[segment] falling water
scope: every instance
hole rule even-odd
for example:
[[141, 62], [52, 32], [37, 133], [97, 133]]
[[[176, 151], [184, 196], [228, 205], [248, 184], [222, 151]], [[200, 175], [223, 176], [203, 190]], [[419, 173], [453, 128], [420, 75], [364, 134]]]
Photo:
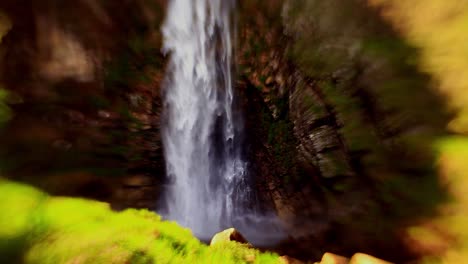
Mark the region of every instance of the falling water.
[[231, 71], [232, 48], [231, 37], [231, 15], [234, 4], [234, 0], [170, 0], [167, 17], [163, 27], [164, 43], [163, 51], [171, 54], [167, 72], [164, 96], [165, 103], [164, 124], [162, 132], [168, 178], [170, 179], [164, 198], [165, 206], [160, 211], [166, 218], [174, 220], [191, 229], [199, 238], [206, 239], [226, 227], [240, 225], [247, 222], [253, 214], [251, 209], [247, 209], [255, 198], [246, 176], [246, 162], [241, 158], [240, 140], [242, 123], [235, 113]]

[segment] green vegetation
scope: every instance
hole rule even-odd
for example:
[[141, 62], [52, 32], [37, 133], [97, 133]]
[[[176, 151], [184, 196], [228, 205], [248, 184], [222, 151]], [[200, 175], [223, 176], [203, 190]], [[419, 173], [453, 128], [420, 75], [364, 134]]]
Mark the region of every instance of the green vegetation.
[[[461, 0], [448, 1], [432, 0], [401, 1], [395, 0], [367, 0], [372, 5], [381, 8], [383, 15], [392, 26], [398, 30], [406, 41], [419, 49], [419, 57], [414, 62], [420, 70], [429, 73], [433, 81], [435, 90], [444, 95], [445, 102], [453, 111], [455, 115], [448, 124], [449, 129], [460, 134], [454, 136], [442, 137], [436, 143], [436, 150], [438, 154], [437, 165], [440, 180], [448, 189], [452, 197], [451, 201], [439, 207], [440, 216], [424, 220], [422, 224], [414, 226], [408, 230], [410, 237], [416, 241], [430, 255], [435, 253], [438, 257], [428, 257], [425, 262], [430, 263], [464, 263], [468, 258], [468, 200], [466, 196], [468, 189], [468, 139], [466, 135], [468, 128], [468, 66], [466, 58], [468, 51], [465, 33], [468, 29], [468, 2]], [[414, 107], [425, 111], [430, 107]], [[427, 199], [431, 198], [431, 194], [427, 194]]]
[[449, 105], [457, 110], [457, 115], [449, 125], [452, 130], [466, 133], [468, 129], [468, 63], [466, 59], [468, 52], [468, 47], [466, 43], [466, 32], [468, 28], [468, 2], [463, 0], [444, 1], [438, 0], [418, 0], [410, 1], [388, 0], [368, 0], [369, 3], [382, 9], [384, 15], [393, 26], [400, 31], [408, 42], [420, 49], [420, 57], [416, 62], [423, 71], [430, 73], [437, 83], [437, 89], [447, 96]]
[[117, 213], [110, 210], [107, 204], [79, 199], [59, 197], [51, 197], [46, 194], [26, 185], [0, 180], [0, 191], [2, 198], [0, 220], [0, 263], [133, 263], [278, 263], [277, 255], [263, 253], [234, 242], [229, 242], [211, 247], [206, 246], [192, 236], [190, 231], [179, 226], [174, 222], [162, 221], [159, 216], [149, 211], [132, 209]]
[[442, 250], [437, 256], [428, 257], [421, 263], [464, 263], [468, 258], [468, 198], [466, 195], [468, 188], [467, 174], [468, 170], [468, 138], [461, 136], [454, 136], [441, 139], [436, 145], [436, 149], [440, 157], [438, 161], [438, 165], [441, 177], [453, 196], [450, 202], [445, 204], [439, 208], [440, 214], [436, 217], [428, 219], [419, 225], [416, 225], [408, 229], [408, 233], [411, 238], [424, 247]]

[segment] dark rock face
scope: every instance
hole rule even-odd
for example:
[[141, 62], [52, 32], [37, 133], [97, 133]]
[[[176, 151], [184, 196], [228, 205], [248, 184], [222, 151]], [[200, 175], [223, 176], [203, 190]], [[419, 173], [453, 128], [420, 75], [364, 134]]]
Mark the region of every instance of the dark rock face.
[[[9, 106], [14, 114], [10, 122], [2, 130], [0, 155], [4, 172], [14, 178], [35, 184], [54, 194], [82, 196], [108, 201], [121, 201], [121, 189], [129, 189], [129, 197], [136, 187], [120, 186], [121, 178], [130, 175], [144, 175], [151, 178], [156, 182], [164, 177], [164, 165], [159, 134], [161, 104], [160, 95], [164, 60], [160, 52], [160, 41], [159, 25], [162, 20], [165, 1], [153, 1], [151, 6], [144, 1], [104, 1], [100, 2], [84, 1], [65, 2], [56, 0], [36, 1], [7, 1], [0, 2], [0, 10], [11, 20], [12, 28], [1, 40], [0, 75], [0, 85], [9, 91], [9, 97], [14, 98]], [[147, 207], [151, 198], [156, 205], [156, 197], [132, 198], [116, 207]], [[146, 192], [153, 192], [157, 196], [157, 188], [142, 186]]]
[[[449, 116], [439, 95], [432, 91], [428, 76], [418, 70], [411, 62], [417, 55], [417, 51], [402, 41], [396, 32], [381, 20], [379, 12], [368, 7], [364, 1], [274, 1], [266, 5], [260, 1], [241, 5], [240, 48], [239, 56], [241, 87], [246, 87], [247, 130], [250, 137], [250, 155], [259, 184], [267, 197], [272, 200], [278, 214], [290, 231], [292, 238], [281, 247], [288, 255], [307, 257], [313, 255], [316, 259], [322, 252], [310, 248], [324, 248], [346, 255], [356, 251], [366, 251], [399, 263], [417, 257], [406, 251], [399, 232], [404, 226], [436, 211], [437, 204], [446, 198], [445, 192], [431, 168], [434, 161], [430, 149], [436, 136], [443, 133]], [[253, 10], [258, 14], [252, 19], [242, 17], [242, 12], [247, 14]], [[387, 253], [397, 249], [399, 254]], [[279, 22], [272, 17], [283, 19]]]

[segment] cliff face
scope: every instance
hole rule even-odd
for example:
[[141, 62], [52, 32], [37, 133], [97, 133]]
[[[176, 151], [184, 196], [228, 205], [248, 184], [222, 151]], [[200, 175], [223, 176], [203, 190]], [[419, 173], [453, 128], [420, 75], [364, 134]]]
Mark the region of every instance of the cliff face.
[[[449, 116], [440, 96], [432, 86], [430, 77], [417, 69], [418, 51], [406, 43], [399, 34], [381, 19], [380, 10], [369, 7], [365, 1], [311, 1], [276, 1], [266, 4], [259, 1], [241, 4], [239, 63], [241, 80], [247, 91], [250, 105], [257, 103], [257, 107], [247, 108], [248, 134], [254, 141], [251, 146], [258, 181], [272, 199], [279, 214], [290, 230], [296, 255], [311, 253], [312, 245], [322, 245], [348, 255], [354, 250], [366, 250], [390, 260], [401, 261], [413, 257], [412, 252], [404, 250], [402, 231], [405, 226], [435, 212], [437, 204], [445, 199], [446, 195], [432, 167], [434, 160], [432, 148], [434, 139], [444, 133]], [[242, 14], [256, 13], [255, 18], [244, 18]], [[392, 248], [399, 248], [398, 254], [393, 254]]]
[[76, 195], [114, 201], [119, 206], [154, 207], [157, 196], [155, 181], [164, 174], [159, 128], [159, 117], [161, 109], [160, 86], [164, 72], [164, 59], [160, 52], [161, 40], [159, 29], [164, 13], [165, 1], [117, 1], [81, 1], [67, 2], [51, 0], [42, 2], [26, 1], [2, 1], [0, 7], [12, 26], [1, 42], [0, 83], [8, 92], [8, 102], [13, 114], [10, 121], [2, 130], [1, 157], [4, 172], [20, 180], [31, 182], [55, 194]]

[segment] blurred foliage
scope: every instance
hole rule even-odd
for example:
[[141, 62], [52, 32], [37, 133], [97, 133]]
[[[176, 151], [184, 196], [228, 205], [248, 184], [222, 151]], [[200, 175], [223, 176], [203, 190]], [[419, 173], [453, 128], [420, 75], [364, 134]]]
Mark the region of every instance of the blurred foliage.
[[[441, 154], [438, 164], [441, 176], [444, 181], [450, 188], [450, 190], [453, 195], [453, 200], [441, 208], [441, 215], [431, 221], [433, 226], [424, 226], [416, 227], [429, 233], [431, 236], [424, 234], [415, 236], [414, 238], [424, 244], [432, 236], [439, 240], [435, 245], [441, 244], [447, 251], [440, 255], [436, 263], [464, 263], [468, 258], [468, 198], [466, 194], [468, 193], [468, 162], [468, 137], [455, 136], [441, 139], [436, 146], [437, 151]], [[428, 263], [434, 263], [429, 260]]]
[[[371, 5], [379, 8], [381, 13], [408, 42], [420, 49], [420, 57], [416, 62], [421, 70], [430, 74], [435, 83], [434, 87], [446, 96], [446, 103], [455, 111], [456, 115], [448, 125], [451, 130], [465, 135], [468, 131], [468, 34], [468, 1], [464, 0], [443, 1], [439, 0], [421, 0], [409, 1], [387, 0], [367, 0]], [[430, 255], [435, 253], [437, 257], [427, 257], [426, 263], [464, 263], [468, 258], [468, 201], [466, 197], [468, 190], [468, 167], [466, 162], [468, 158], [468, 138], [462, 136], [442, 137], [436, 144], [436, 150], [439, 154], [438, 165], [441, 181], [447, 185], [453, 197], [452, 201], [440, 208], [440, 216], [432, 219], [428, 219], [421, 225], [413, 227], [408, 231], [411, 237], [420, 244], [426, 247], [426, 252]]]
[[174, 222], [161, 221], [160, 216], [148, 211], [131, 209], [118, 213], [112, 212], [107, 204], [79, 199], [56, 197], [51, 197], [29, 186], [6, 181], [0, 179], [0, 191], [3, 200], [0, 207], [0, 262], [5, 263], [118, 263], [257, 263], [279, 263], [278, 256], [260, 252], [235, 242], [227, 242], [211, 247], [206, 246], [192, 236], [190, 231], [179, 226]]
[[453, 0], [449, 1], [437, 0], [418, 0], [410, 1], [388, 0], [367, 0], [371, 5], [379, 7], [384, 15], [398, 31], [402, 33], [409, 42], [421, 50], [419, 64], [421, 69], [431, 74], [437, 83], [437, 88], [448, 96], [450, 106], [457, 110], [457, 116], [450, 124], [450, 128], [457, 132], [468, 133], [468, 59], [468, 44], [468, 34], [468, 0]]

